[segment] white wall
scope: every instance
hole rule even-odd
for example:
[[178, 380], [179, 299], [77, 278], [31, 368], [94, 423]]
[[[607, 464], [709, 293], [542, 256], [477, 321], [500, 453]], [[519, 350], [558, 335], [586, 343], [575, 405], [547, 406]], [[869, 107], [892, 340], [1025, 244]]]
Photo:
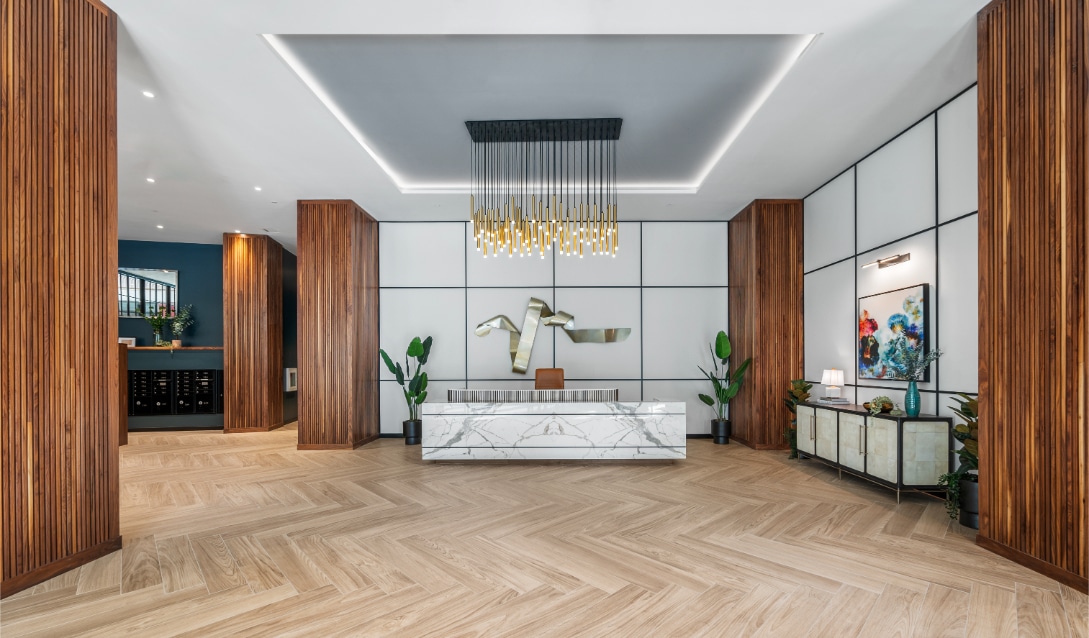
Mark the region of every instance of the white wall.
[[[922, 283], [930, 284], [929, 330], [931, 347], [940, 347], [945, 354], [932, 369], [931, 382], [920, 384], [923, 412], [947, 414], [951, 393], [978, 391], [978, 328], [977, 147], [976, 88], [972, 87], [894, 138], [805, 198], [805, 378], [814, 384], [814, 396], [824, 395], [819, 382], [823, 368], [845, 369], [844, 396], [860, 403], [883, 393], [902, 404], [907, 382], [857, 380], [857, 298]], [[884, 269], [861, 267], [869, 261], [907, 252], [912, 256], [908, 262]]]
[[[448, 388], [532, 388], [536, 367], [564, 367], [567, 388], [619, 388], [621, 400], [679, 400], [687, 402], [689, 434], [708, 434], [712, 410], [697, 400], [697, 393], [709, 391], [696, 366], [710, 366], [708, 347], [718, 330], [728, 329], [727, 221], [717, 222], [621, 222], [618, 257], [563, 257], [548, 251], [545, 259], [521, 257], [484, 258], [474, 248], [470, 224], [457, 222], [380, 223], [380, 345], [400, 359], [412, 336], [434, 336], [434, 346], [427, 368], [430, 384], [428, 401], [445, 401]], [[539, 328], [526, 375], [511, 372], [507, 332], [493, 330], [486, 338], [474, 335], [476, 325], [503, 313], [520, 329], [529, 299], [534, 296], [575, 317], [576, 328], [631, 328], [628, 340], [613, 344], [573, 344], [559, 328]], [[408, 412], [398, 386], [383, 365], [381, 396], [382, 434], [399, 434]]]

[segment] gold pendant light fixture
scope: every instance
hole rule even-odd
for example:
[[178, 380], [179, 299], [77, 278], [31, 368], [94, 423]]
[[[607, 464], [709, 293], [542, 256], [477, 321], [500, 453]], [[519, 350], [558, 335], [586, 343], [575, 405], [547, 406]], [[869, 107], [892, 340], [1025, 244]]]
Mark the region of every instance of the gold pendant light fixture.
[[616, 255], [618, 247], [616, 162], [616, 148], [622, 122], [620, 118], [593, 119], [470, 121], [465, 123], [472, 139], [470, 208], [477, 250], [487, 256], [531, 256], [537, 253], [542, 259], [553, 247], [562, 255]]

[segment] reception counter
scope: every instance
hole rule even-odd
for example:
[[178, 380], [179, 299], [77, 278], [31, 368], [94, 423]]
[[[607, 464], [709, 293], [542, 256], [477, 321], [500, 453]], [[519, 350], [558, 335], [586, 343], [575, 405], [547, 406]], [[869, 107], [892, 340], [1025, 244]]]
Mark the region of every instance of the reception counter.
[[422, 454], [424, 460], [510, 460], [581, 459], [625, 460], [683, 459], [686, 455], [686, 433], [685, 402], [569, 402], [515, 402], [482, 402], [426, 403], [420, 406], [423, 423]]

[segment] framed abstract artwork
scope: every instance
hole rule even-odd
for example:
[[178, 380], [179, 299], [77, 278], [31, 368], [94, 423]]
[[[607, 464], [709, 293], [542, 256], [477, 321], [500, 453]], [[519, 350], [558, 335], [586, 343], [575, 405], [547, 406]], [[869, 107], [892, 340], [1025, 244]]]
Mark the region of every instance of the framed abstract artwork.
[[[906, 380], [907, 366], [901, 359], [893, 342], [902, 333], [913, 350], [928, 351], [929, 328], [927, 324], [927, 317], [929, 298], [929, 284], [921, 284], [858, 298], [857, 354], [858, 360], [858, 379]], [[920, 381], [925, 382], [930, 380], [930, 369], [928, 365], [925, 375]]]

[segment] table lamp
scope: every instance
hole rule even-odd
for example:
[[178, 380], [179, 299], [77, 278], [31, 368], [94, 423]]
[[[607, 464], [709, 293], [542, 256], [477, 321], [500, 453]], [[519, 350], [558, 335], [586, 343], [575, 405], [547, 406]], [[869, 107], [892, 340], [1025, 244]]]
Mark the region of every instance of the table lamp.
[[826, 386], [825, 391], [825, 398], [841, 398], [841, 387], [844, 382], [844, 377], [843, 370], [837, 369], [825, 369], [822, 375], [821, 384]]

